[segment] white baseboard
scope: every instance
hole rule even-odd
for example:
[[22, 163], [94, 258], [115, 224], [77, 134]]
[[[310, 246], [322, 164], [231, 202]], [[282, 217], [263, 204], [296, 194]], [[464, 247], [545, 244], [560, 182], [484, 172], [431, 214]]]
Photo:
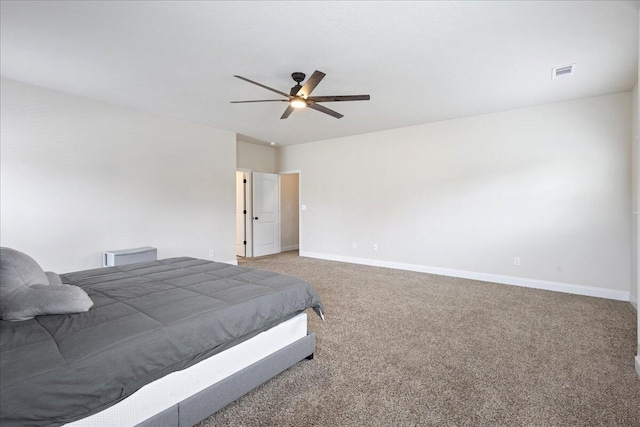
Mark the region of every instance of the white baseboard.
[[238, 263], [237, 259], [234, 260], [223, 262], [229, 264], [236, 266], [238, 265]]
[[638, 311], [638, 305], [637, 300], [633, 294], [630, 294], [629, 301], [634, 308]]
[[640, 355], [637, 355], [635, 358], [635, 368], [638, 375], [639, 377], [640, 375]]
[[299, 245], [288, 245], [290, 246], [285, 246], [281, 247], [281, 252], [284, 252], [288, 251], [297, 250], [299, 249]]
[[619, 291], [603, 288], [556, 282], [525, 278], [484, 273], [427, 266], [403, 263], [368, 259], [329, 254], [301, 251], [299, 256], [381, 267], [434, 274], [511, 285], [589, 296], [624, 301], [629, 301], [630, 296], [629, 292]]

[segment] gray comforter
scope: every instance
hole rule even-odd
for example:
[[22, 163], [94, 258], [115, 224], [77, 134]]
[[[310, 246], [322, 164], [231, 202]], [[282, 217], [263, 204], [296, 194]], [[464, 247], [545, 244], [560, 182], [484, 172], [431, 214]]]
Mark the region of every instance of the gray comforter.
[[158, 261], [70, 273], [62, 276], [64, 282], [82, 287], [95, 303], [88, 313], [42, 316], [20, 322], [0, 321], [0, 426], [31, 425], [59, 425], [88, 416], [118, 402], [146, 384], [174, 371], [183, 369], [261, 332], [309, 308], [321, 314], [322, 304], [316, 292], [305, 282], [290, 276], [190, 258], [172, 258]]

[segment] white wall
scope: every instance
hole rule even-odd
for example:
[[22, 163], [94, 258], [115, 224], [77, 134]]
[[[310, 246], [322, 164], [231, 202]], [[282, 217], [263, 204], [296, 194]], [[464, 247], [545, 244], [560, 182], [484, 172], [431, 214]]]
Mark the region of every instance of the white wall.
[[281, 247], [283, 251], [298, 249], [299, 245], [299, 174], [284, 174], [280, 176], [280, 196], [281, 234]]
[[238, 140], [237, 143], [237, 168], [249, 169], [254, 172], [271, 173], [275, 173], [276, 169], [276, 155], [274, 147], [260, 145]]
[[150, 114], [6, 80], [1, 81], [1, 182], [0, 241], [2, 245], [12, 247], [30, 254], [46, 269], [62, 272], [100, 267], [101, 251], [151, 245], [157, 247], [159, 257], [186, 256], [208, 258], [210, 249], [215, 249], [215, 260], [226, 261], [235, 259], [234, 223], [236, 144], [234, 133]]
[[[437, 272], [485, 279], [542, 287], [567, 283], [570, 291], [628, 300], [630, 285], [630, 169], [631, 93], [623, 93], [572, 101], [280, 148], [278, 163], [282, 170], [302, 170], [301, 201], [308, 209], [302, 213], [301, 255], [312, 256]], [[521, 266], [514, 266], [514, 257], [521, 257]]]
[[632, 212], [631, 216], [632, 224], [631, 267], [630, 301], [637, 311], [638, 291], [638, 268], [640, 267], [638, 261], [638, 237], [640, 230], [638, 230], [638, 211], [640, 208], [639, 200], [640, 188], [639, 166], [640, 168], [640, 146], [638, 122], [638, 87], [637, 83], [632, 92], [632, 130], [631, 137], [632, 153], [630, 157], [631, 165], [631, 185], [632, 189], [631, 194]]
[[[640, 31], [638, 37], [638, 78], [634, 92], [635, 108], [634, 120], [636, 133], [634, 134], [636, 143], [635, 162], [635, 198], [636, 202], [635, 209], [636, 213], [640, 210], [640, 148], [639, 144], [640, 124], [638, 123], [640, 120], [639, 114], [640, 104], [640, 91], [637, 89], [640, 82]], [[638, 245], [640, 242], [640, 226], [636, 226], [636, 233], [636, 302], [640, 296], [640, 249]], [[636, 372], [640, 377], [640, 315], [637, 314], [637, 354], [635, 361]], [[638, 22], [640, 28], [640, 9], [638, 15]], [[637, 215], [636, 222], [640, 218]]]

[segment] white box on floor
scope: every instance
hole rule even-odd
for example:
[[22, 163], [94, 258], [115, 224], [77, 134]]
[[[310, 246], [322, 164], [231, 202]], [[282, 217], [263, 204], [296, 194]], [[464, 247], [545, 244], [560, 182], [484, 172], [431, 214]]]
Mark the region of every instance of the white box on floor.
[[157, 260], [157, 248], [151, 247], [143, 247], [139, 248], [127, 249], [122, 250], [108, 251], [103, 252], [103, 267], [125, 265], [140, 262], [144, 262]]

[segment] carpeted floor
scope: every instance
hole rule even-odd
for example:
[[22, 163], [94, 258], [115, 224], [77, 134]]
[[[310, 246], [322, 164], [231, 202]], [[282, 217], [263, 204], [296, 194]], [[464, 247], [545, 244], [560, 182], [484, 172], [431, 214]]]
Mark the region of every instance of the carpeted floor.
[[318, 334], [315, 360], [301, 362], [202, 422], [199, 426], [566, 426], [640, 426], [640, 381], [634, 369], [636, 346], [636, 312], [629, 303], [462, 279], [298, 257], [297, 251], [240, 261], [240, 265], [269, 270], [300, 277], [312, 284], [322, 297], [326, 310], [326, 321], [322, 322], [309, 310], [309, 328]]

